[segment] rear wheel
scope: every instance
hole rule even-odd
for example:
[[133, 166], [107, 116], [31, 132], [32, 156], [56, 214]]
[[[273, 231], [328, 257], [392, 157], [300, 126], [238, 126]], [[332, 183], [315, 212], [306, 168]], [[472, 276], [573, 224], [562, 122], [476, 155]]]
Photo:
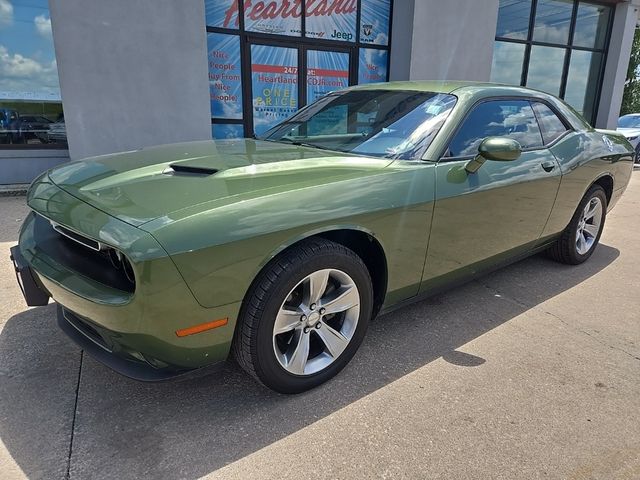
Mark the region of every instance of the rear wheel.
[[592, 255], [599, 241], [604, 225], [606, 217], [607, 199], [605, 192], [599, 185], [594, 185], [587, 192], [580, 203], [571, 221], [555, 244], [548, 251], [551, 258], [562, 263], [576, 265], [584, 262]]
[[239, 364], [249, 373], [269, 388], [284, 393], [298, 393], [317, 386], [337, 374], [355, 354], [364, 336], [372, 311], [373, 300], [371, 280], [366, 266], [356, 254], [342, 245], [323, 239], [312, 239], [297, 245], [272, 261], [254, 282], [244, 301], [234, 342], [234, 354]]

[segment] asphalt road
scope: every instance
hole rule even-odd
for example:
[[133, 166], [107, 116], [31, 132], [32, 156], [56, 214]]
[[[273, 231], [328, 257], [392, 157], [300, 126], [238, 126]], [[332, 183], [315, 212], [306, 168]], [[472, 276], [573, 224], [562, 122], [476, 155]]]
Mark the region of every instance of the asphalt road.
[[640, 479], [640, 172], [636, 171], [626, 194], [609, 217], [599, 248], [585, 265], [567, 268], [538, 255], [450, 292], [379, 318], [371, 327], [359, 354], [334, 381], [300, 396], [281, 396], [260, 387], [232, 363], [218, 376], [158, 384], [142, 384], [122, 378], [84, 355], [56, 328], [53, 307], [25, 308], [8, 261], [8, 248], [15, 243], [20, 222], [26, 212], [23, 198], [0, 198], [0, 478], [84, 479], [113, 478], [193, 479], [201, 477], [242, 479], [371, 478], [515, 479]]

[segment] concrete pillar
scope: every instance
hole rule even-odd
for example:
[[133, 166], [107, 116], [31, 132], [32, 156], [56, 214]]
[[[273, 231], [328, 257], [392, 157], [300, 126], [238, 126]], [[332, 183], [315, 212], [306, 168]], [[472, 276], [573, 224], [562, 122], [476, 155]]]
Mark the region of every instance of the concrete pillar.
[[490, 77], [497, 20], [499, 0], [396, 0], [394, 4], [390, 80], [463, 80], [488, 81]]
[[615, 8], [613, 25], [605, 69], [598, 112], [595, 127], [615, 129], [620, 111], [628, 66], [636, 25], [638, 21], [638, 15], [640, 0], [633, 0], [630, 2], [618, 3]]
[[209, 139], [211, 135], [204, 4], [203, 0], [50, 0], [50, 10], [70, 154], [72, 159], [153, 145], [183, 141]]

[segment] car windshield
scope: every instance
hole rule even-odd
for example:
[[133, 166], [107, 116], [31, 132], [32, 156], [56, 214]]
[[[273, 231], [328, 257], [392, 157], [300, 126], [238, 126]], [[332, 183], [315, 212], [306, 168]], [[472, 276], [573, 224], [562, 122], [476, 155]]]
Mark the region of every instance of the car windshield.
[[330, 94], [309, 105], [288, 120], [266, 132], [261, 139], [370, 156], [409, 160], [419, 159], [430, 144], [456, 103], [456, 96], [431, 92], [380, 90], [353, 90]]
[[618, 128], [640, 128], [640, 116], [632, 115], [624, 116], [619, 119], [618, 124]]

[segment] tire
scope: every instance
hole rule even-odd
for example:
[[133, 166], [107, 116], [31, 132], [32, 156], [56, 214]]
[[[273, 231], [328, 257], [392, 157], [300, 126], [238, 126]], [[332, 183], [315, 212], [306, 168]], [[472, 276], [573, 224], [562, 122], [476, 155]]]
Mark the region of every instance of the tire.
[[[272, 260], [255, 279], [243, 302], [232, 347], [235, 358], [242, 368], [267, 387], [281, 393], [300, 393], [324, 383], [342, 370], [355, 354], [363, 339], [373, 310], [372, 282], [367, 267], [355, 253], [342, 245], [323, 239], [317, 238], [303, 241]], [[319, 286], [314, 296], [312, 284], [321, 286], [326, 276], [326, 287], [318, 298]], [[324, 314], [343, 307], [344, 311]], [[278, 328], [285, 333], [276, 334], [276, 319]]]
[[[561, 263], [576, 265], [583, 263], [593, 254], [597, 246], [605, 224], [607, 205], [607, 199], [604, 189], [598, 185], [593, 185], [587, 192], [581, 201], [569, 224], [565, 229], [554, 245], [549, 248], [548, 253], [551, 258]], [[594, 215], [585, 221], [585, 214], [587, 206], [593, 207], [596, 203], [601, 207]], [[579, 240], [578, 233], [580, 229], [583, 240]]]

